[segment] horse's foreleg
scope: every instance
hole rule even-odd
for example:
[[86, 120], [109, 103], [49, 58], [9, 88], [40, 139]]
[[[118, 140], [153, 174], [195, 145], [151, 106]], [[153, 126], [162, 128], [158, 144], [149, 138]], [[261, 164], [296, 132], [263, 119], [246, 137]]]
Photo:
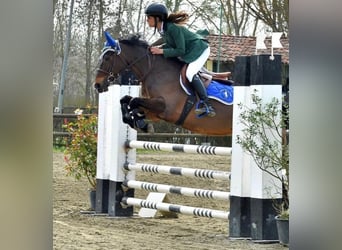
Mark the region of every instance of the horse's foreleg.
[[127, 124], [132, 128], [134, 128], [134, 121], [130, 113], [132, 110], [129, 105], [129, 103], [132, 98], [131, 96], [127, 96], [127, 95], [123, 97], [120, 100], [121, 107], [122, 117], [123, 122]]
[[130, 104], [129, 104], [131, 108], [138, 108], [138, 109], [142, 108], [157, 115], [165, 111], [166, 105], [163, 97], [156, 97], [154, 98], [133, 98], [130, 102]]
[[129, 102], [134, 98], [132, 96], [126, 95], [124, 96], [120, 99], [120, 103], [121, 105], [124, 104], [129, 104]]
[[135, 129], [137, 128], [145, 132], [147, 132], [150, 130], [147, 123], [146, 123], [144, 119], [146, 118], [144, 111], [138, 106], [136, 102], [131, 102], [133, 98], [130, 96], [126, 95], [120, 99], [121, 109], [123, 122], [127, 124], [132, 128]]
[[123, 122], [129, 125], [130, 127], [135, 129], [138, 128], [145, 132], [152, 130], [145, 121], [146, 116], [145, 115], [145, 111], [150, 113], [149, 118], [158, 118], [159, 114], [165, 111], [166, 104], [165, 106], [164, 98], [160, 97], [148, 99], [149, 98], [140, 98], [138, 97], [134, 98], [130, 96], [126, 95], [120, 99], [122, 115]]

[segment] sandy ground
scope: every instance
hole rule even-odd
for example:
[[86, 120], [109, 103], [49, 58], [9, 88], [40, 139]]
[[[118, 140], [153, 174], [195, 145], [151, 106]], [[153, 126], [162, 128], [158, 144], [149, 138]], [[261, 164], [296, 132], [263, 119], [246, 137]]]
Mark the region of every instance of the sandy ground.
[[[277, 243], [269, 244], [255, 243], [249, 240], [233, 240], [228, 238], [228, 221], [212, 218], [197, 217], [179, 214], [177, 218], [164, 218], [160, 217], [148, 219], [138, 217], [139, 208], [135, 208], [133, 218], [115, 218], [104, 215], [101, 216], [83, 212], [89, 210], [89, 197], [88, 190], [89, 186], [86, 180], [77, 181], [65, 175], [63, 153], [53, 153], [53, 188], [54, 192], [53, 221], [53, 249], [74, 249], [161, 249], [185, 250], [194, 249], [213, 249], [217, 250], [224, 249], [289, 249]], [[202, 168], [229, 171], [230, 158], [221, 156], [206, 156], [175, 153], [151, 153], [147, 154], [138, 154], [137, 162], [188, 167]], [[136, 180], [181, 186], [224, 191], [229, 191], [229, 186], [226, 182], [218, 180], [199, 180], [195, 178], [136, 172]], [[170, 203], [221, 210], [229, 211], [229, 203], [224, 201], [203, 199], [172, 194], [168, 196]], [[145, 199], [148, 193], [147, 191], [135, 190], [135, 197]]]

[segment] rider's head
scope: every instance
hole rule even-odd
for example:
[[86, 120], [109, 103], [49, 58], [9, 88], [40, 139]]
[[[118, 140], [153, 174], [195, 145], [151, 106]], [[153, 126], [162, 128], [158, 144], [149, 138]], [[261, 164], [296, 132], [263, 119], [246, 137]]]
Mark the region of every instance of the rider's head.
[[151, 3], [145, 10], [145, 14], [148, 16], [152, 16], [156, 18], [158, 17], [160, 21], [164, 21], [167, 19], [168, 15], [168, 11], [165, 5], [160, 3]]

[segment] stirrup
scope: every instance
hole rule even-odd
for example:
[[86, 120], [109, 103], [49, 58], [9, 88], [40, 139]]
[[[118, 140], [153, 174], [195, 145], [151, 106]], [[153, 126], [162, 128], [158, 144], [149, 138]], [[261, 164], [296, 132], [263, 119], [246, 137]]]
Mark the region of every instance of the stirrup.
[[212, 117], [216, 116], [216, 112], [215, 111], [211, 105], [207, 103], [202, 100], [200, 100], [197, 104], [195, 110], [195, 114], [196, 114], [198, 118], [200, 118], [204, 116]]

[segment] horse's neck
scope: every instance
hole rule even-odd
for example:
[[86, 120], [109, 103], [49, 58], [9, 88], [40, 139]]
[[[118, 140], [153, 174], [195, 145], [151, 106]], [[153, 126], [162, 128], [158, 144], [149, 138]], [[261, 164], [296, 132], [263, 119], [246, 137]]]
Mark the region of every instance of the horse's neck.
[[[148, 71], [150, 70], [151, 66], [151, 61], [149, 57], [145, 54], [147, 53], [143, 53], [138, 50], [134, 51], [134, 50], [131, 51], [124, 54], [127, 56], [128, 65], [126, 66], [133, 71], [132, 72], [137, 76], [139, 80], [143, 80], [145, 77]], [[134, 56], [136, 55], [140, 55], [138, 57]]]
[[[165, 76], [173, 76], [177, 79], [179, 76], [180, 71], [182, 66], [183, 65], [175, 60], [169, 59], [164, 58], [162, 55], [154, 55], [148, 54], [148, 55], [144, 57], [142, 53], [138, 51], [135, 52], [141, 54], [136, 60], [138, 60], [136, 64], [131, 67], [134, 74], [139, 78], [141, 79], [138, 80], [144, 80], [150, 78], [154, 78], [156, 74], [161, 75], [165, 74]], [[143, 57], [141, 60], [139, 60], [139, 57]]]

